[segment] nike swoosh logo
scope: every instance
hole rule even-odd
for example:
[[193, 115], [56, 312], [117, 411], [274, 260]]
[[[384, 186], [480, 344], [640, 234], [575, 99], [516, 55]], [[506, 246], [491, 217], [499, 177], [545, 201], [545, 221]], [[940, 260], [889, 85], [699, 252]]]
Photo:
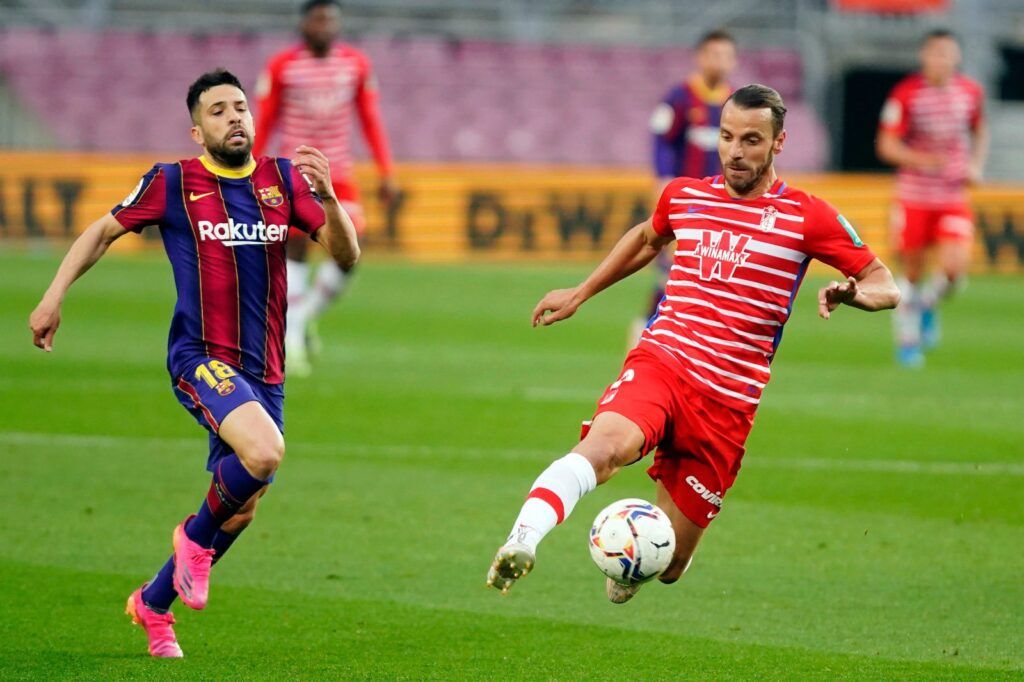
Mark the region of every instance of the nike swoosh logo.
[[190, 201], [196, 201], [203, 198], [211, 195], [215, 193], [216, 192], [211, 192], [213, 191], [201, 194], [196, 194], [190, 191], [189, 197]]
[[707, 514], [707, 518], [710, 519], [712, 519], [717, 516], [717, 513], [715, 512], [708, 512]]

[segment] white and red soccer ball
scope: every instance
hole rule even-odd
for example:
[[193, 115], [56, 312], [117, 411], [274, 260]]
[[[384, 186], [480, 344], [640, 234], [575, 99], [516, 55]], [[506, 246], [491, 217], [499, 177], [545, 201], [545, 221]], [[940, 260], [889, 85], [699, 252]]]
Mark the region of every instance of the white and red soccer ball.
[[622, 585], [631, 585], [648, 581], [659, 575], [670, 565], [675, 546], [675, 535], [668, 516], [657, 506], [641, 499], [629, 498], [612, 503], [597, 515], [590, 532], [589, 547], [593, 560], [604, 574]]

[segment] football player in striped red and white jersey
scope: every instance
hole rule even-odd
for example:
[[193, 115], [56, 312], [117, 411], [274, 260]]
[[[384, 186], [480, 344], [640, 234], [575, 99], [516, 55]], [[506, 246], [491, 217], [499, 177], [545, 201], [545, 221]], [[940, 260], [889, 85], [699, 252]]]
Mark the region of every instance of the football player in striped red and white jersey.
[[[261, 156], [269, 147], [273, 133], [279, 132], [279, 148], [282, 155], [291, 155], [300, 144], [320, 149], [330, 161], [334, 191], [362, 237], [365, 222], [358, 191], [353, 178], [352, 130], [354, 117], [358, 119], [380, 176], [379, 197], [386, 205], [395, 200], [398, 191], [393, 176], [391, 153], [379, 110], [377, 85], [368, 56], [352, 46], [338, 42], [341, 26], [341, 9], [338, 0], [306, 0], [300, 9], [302, 42], [272, 56], [259, 80], [254, 155]], [[290, 371], [293, 376], [307, 374], [310, 370], [307, 357], [307, 325], [315, 321], [344, 290], [351, 273], [328, 260], [319, 266], [309, 287], [309, 267], [306, 261], [307, 240], [293, 239], [288, 242], [288, 313], [286, 342]]]
[[[549, 292], [533, 311], [533, 324], [548, 325], [568, 318], [589, 298], [645, 266], [672, 240], [677, 243], [664, 303], [625, 362], [621, 373], [600, 398], [594, 418], [571, 453], [551, 464], [536, 480], [505, 544], [499, 549], [488, 574], [488, 584], [505, 592], [535, 563], [537, 545], [552, 528], [566, 518], [580, 498], [623, 468], [655, 450], [649, 474], [657, 485], [657, 504], [670, 515], [676, 534], [675, 557], [659, 580], [671, 584], [683, 574], [705, 528], [718, 513], [739, 469], [747, 437], [799, 287], [812, 258], [839, 269], [845, 277], [819, 290], [819, 314], [826, 320], [841, 303], [872, 312], [897, 306], [900, 294], [889, 270], [863, 243], [850, 223], [827, 203], [778, 179], [772, 160], [785, 146], [784, 105], [777, 91], [762, 85], [749, 85], [733, 93], [723, 108], [718, 144], [723, 175], [702, 179], [678, 178], [667, 184], [652, 218], [628, 231], [590, 276], [578, 286]], [[608, 597], [615, 602], [628, 601], [639, 587], [625, 588], [608, 579]]]
[[[901, 257], [903, 273], [900, 283], [903, 299], [895, 317], [897, 359], [904, 365], [914, 367], [924, 364], [923, 351], [935, 345], [938, 338], [936, 306], [962, 282], [968, 269], [973, 239], [973, 222], [967, 191], [968, 184], [980, 180], [988, 145], [988, 135], [983, 113], [984, 95], [981, 85], [957, 72], [962, 57], [958, 41], [950, 31], [938, 29], [927, 34], [920, 50], [921, 71], [902, 80], [891, 92], [883, 108], [877, 142], [877, 153], [882, 160], [898, 167], [897, 200], [892, 221], [895, 243]], [[928, 249], [937, 247], [939, 270], [927, 283], [922, 282]]]

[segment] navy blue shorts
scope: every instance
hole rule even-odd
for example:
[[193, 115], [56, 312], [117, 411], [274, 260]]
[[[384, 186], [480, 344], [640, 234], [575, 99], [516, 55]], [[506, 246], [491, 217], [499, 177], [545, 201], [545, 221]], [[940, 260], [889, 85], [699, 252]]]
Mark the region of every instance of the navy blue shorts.
[[207, 357], [203, 357], [189, 364], [189, 369], [173, 381], [174, 392], [179, 401], [209, 433], [209, 453], [207, 469], [212, 472], [219, 461], [235, 451], [217, 435], [224, 418], [237, 407], [249, 401], [255, 401], [261, 404], [274, 421], [283, 435], [284, 429], [283, 413], [284, 393], [283, 384], [267, 384], [243, 374], [225, 362]]

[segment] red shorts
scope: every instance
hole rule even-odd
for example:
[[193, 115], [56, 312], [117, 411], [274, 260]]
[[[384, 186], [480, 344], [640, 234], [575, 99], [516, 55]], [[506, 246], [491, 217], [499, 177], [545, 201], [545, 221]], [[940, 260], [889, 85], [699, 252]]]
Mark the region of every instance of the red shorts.
[[[345, 180], [335, 180], [332, 185], [342, 207], [353, 221], [358, 236], [362, 236], [365, 231], [366, 224], [364, 212], [359, 201], [358, 192], [355, 185]], [[305, 233], [293, 227], [289, 231], [289, 239], [297, 239], [302, 237]]]
[[968, 205], [955, 205], [936, 208], [915, 206], [899, 203], [893, 208], [892, 223], [895, 248], [900, 251], [918, 251], [940, 242], [957, 241], [971, 241], [973, 237], [973, 216]]
[[653, 462], [647, 471], [651, 478], [663, 484], [682, 513], [700, 527], [705, 528], [721, 509], [724, 496], [735, 480], [745, 449], [744, 445], [753, 423], [753, 414], [728, 407], [695, 388], [656, 355], [645, 349], [636, 348], [627, 355], [620, 378], [609, 386], [600, 400], [595, 414], [614, 412], [630, 420], [642, 430], [645, 438], [644, 454], [656, 448]]

